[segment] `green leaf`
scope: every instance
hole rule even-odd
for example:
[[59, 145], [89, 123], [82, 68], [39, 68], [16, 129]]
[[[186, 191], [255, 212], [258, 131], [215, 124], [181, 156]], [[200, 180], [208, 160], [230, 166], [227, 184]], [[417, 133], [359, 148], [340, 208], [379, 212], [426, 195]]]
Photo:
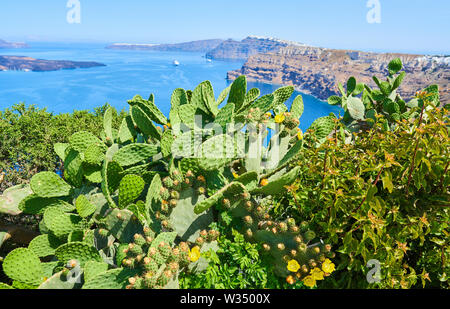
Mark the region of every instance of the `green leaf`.
[[386, 172], [382, 178], [383, 186], [383, 187], [389, 191], [389, 193], [392, 193], [394, 187], [392, 181], [392, 175], [388, 172]]

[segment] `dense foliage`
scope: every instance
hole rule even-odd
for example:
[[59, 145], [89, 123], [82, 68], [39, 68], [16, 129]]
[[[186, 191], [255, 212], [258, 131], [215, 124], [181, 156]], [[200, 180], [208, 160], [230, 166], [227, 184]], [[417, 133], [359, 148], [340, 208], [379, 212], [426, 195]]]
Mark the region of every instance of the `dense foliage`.
[[[9, 187], [29, 181], [33, 175], [41, 171], [56, 171], [63, 166], [53, 149], [54, 143], [65, 143], [72, 134], [81, 130], [90, 132], [97, 136], [102, 130], [103, 117], [108, 105], [97, 108], [92, 113], [88, 111], [76, 111], [72, 113], [56, 114], [31, 106], [26, 107], [24, 103], [20, 103], [0, 112], [0, 172], [2, 181], [0, 181], [0, 193]], [[122, 122], [123, 114], [115, 115], [114, 120], [116, 124]]]
[[[324, 236], [324, 240], [332, 244], [337, 252], [337, 274], [325, 286], [358, 288], [373, 287], [393, 288], [419, 286], [448, 287], [449, 261], [450, 256], [449, 241], [449, 197], [448, 190], [450, 179], [448, 171], [449, 159], [448, 110], [432, 108], [424, 114], [426, 119], [419, 126], [419, 120], [399, 122], [394, 130], [386, 131], [383, 126], [384, 118], [379, 117], [371, 130], [354, 135], [354, 143], [346, 144], [339, 133], [340, 123], [336, 127], [336, 134], [318, 148], [306, 148], [299, 158], [300, 173], [298, 179], [290, 189], [290, 194], [276, 204], [273, 211], [281, 214], [288, 213], [298, 220], [308, 222], [309, 228]], [[380, 260], [382, 282], [370, 286], [366, 279], [366, 274], [371, 269], [366, 266], [371, 259]]]
[[[19, 237], [29, 247], [13, 249], [4, 260], [1, 267], [6, 275], [0, 288], [218, 288], [303, 288], [307, 287], [368, 288], [448, 287], [449, 257], [448, 235], [449, 213], [449, 105], [442, 106], [437, 86], [430, 86], [407, 103], [396, 92], [405, 75], [400, 59], [395, 59], [390, 64], [387, 81], [374, 80], [379, 89], [372, 89], [350, 77], [346, 89], [339, 84], [342, 97], [332, 96], [328, 103], [341, 105], [346, 114], [340, 119], [333, 114], [317, 119], [304, 134], [298, 127], [304, 107], [301, 96], [296, 97], [290, 109], [284, 103], [293, 93], [293, 87], [283, 87], [262, 98], [258, 89], [247, 90], [246, 78], [242, 75], [216, 98], [210, 82], [203, 82], [194, 90], [176, 89], [172, 95], [170, 116], [166, 118], [155, 105], [153, 94], [147, 101], [138, 95], [129, 101], [130, 111], [119, 115], [107, 105], [91, 113], [83, 112], [57, 116], [21, 105], [1, 114], [1, 132], [7, 137], [0, 146], [4, 160], [2, 168], [9, 188], [0, 197], [0, 213], [20, 218], [27, 214], [39, 220], [39, 235], [24, 241], [23, 231], [0, 228], [0, 246]], [[379, 273], [369, 271], [374, 265], [379, 267]], [[48, 128], [38, 124], [47, 121]]]

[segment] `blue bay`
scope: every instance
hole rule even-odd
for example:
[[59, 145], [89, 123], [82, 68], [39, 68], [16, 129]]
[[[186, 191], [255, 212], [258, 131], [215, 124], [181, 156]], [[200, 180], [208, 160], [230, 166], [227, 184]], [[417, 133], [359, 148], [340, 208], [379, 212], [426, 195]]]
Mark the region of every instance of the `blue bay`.
[[[225, 77], [228, 71], [240, 68], [244, 62], [234, 61], [219, 61], [207, 62], [202, 53], [139, 51], [122, 51], [105, 49], [103, 44], [72, 44], [50, 43], [33, 43], [29, 49], [0, 50], [0, 55], [7, 55], [28, 56], [39, 59], [83, 61], [94, 61], [104, 63], [107, 67], [96, 67], [88, 69], [65, 70], [49, 72], [32, 72], [12, 71], [0, 72], [0, 111], [16, 103], [24, 102], [28, 105], [33, 104], [41, 108], [45, 107], [50, 111], [56, 113], [64, 113], [76, 110], [91, 110], [107, 102], [119, 110], [128, 108], [127, 100], [138, 94], [147, 99], [151, 92], [155, 94], [157, 104], [167, 116], [170, 109], [170, 98], [174, 88], [194, 89], [201, 81], [210, 80], [214, 87], [216, 98], [229, 84]], [[304, 131], [316, 118], [327, 115], [331, 112], [338, 114], [340, 109], [332, 106], [309, 95], [303, 95], [305, 110], [300, 126]], [[271, 93], [280, 86], [257, 83], [249, 83], [249, 87], [259, 87], [263, 94]], [[180, 66], [173, 66], [173, 60], [179, 60]], [[296, 93], [290, 98], [291, 102], [300, 93]]]

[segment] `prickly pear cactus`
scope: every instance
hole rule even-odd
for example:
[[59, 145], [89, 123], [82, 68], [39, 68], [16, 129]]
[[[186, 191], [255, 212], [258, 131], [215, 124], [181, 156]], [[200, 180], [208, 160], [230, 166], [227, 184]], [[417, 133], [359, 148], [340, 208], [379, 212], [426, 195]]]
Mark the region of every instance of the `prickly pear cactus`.
[[[405, 76], [405, 71], [400, 72], [403, 67], [402, 61], [398, 58], [391, 61], [388, 65], [388, 76], [384, 82], [375, 76], [372, 78], [379, 89], [373, 89], [366, 85], [361, 83], [357, 83], [355, 77], [350, 77], [347, 82], [347, 90], [339, 83], [338, 88], [342, 96], [331, 96], [328, 100], [329, 105], [341, 105], [345, 112], [343, 120], [349, 132], [353, 132], [366, 129], [372, 126], [377, 119], [377, 116], [383, 116], [387, 119], [386, 128], [388, 130], [395, 128], [397, 121], [408, 120], [417, 116], [420, 109], [417, 104], [417, 100], [414, 99], [407, 103], [400, 96], [397, 91], [401, 84]], [[438, 97], [437, 86], [432, 86], [433, 90], [429, 91]]]
[[3, 262], [2, 266], [4, 272], [7, 276], [13, 280], [16, 280], [25, 284], [34, 285], [39, 285], [43, 280], [43, 269], [39, 258], [32, 250], [24, 248], [18, 248], [9, 253]]
[[[296, 97], [289, 112], [285, 102], [293, 93], [293, 87], [282, 87], [274, 93], [260, 97], [259, 89], [247, 90], [246, 76], [241, 76], [216, 99], [210, 82], [203, 82], [192, 91], [176, 88], [171, 99], [171, 108], [168, 119], [155, 105], [153, 95], [147, 101], [138, 95], [129, 101], [130, 113], [116, 129], [112, 122], [113, 108], [108, 109], [104, 117], [104, 132], [100, 132], [100, 138], [86, 132], [77, 132], [69, 138], [69, 143], [55, 145], [55, 151], [64, 162], [64, 177], [51, 172], [42, 172], [32, 178], [30, 186], [12, 188], [0, 198], [0, 212], [5, 209], [16, 209], [25, 213], [42, 215], [40, 226], [41, 235], [35, 238], [26, 249], [17, 249], [8, 255], [3, 264], [5, 274], [15, 282], [15, 287], [52, 288], [115, 289], [177, 288], [179, 273], [203, 271], [209, 263], [201, 253], [217, 249], [218, 232], [214, 227], [218, 224], [240, 229], [250, 241], [261, 243], [278, 274], [283, 277], [295, 275], [298, 280], [316, 266], [320, 266], [331, 254], [328, 246], [324, 246], [313, 232], [303, 231], [290, 219], [280, 222], [272, 219], [269, 213], [271, 198], [286, 193], [286, 187], [292, 184], [300, 170], [291, 164], [304, 148], [303, 134], [298, 127], [304, 108], [301, 96]], [[325, 139], [334, 128], [334, 117], [330, 116], [316, 121], [311, 128], [319, 139]], [[289, 265], [294, 262], [301, 266], [294, 273]], [[224, 222], [224, 213], [232, 218], [232, 222]], [[269, 136], [270, 142], [263, 142]]]

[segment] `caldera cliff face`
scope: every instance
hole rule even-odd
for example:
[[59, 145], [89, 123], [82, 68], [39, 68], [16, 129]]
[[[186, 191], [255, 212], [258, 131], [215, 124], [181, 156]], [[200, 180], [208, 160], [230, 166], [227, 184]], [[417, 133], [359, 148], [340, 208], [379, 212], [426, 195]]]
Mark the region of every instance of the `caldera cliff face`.
[[442, 102], [448, 102], [450, 98], [450, 74], [449, 65], [450, 57], [435, 57], [419, 55], [386, 53], [372, 53], [359, 51], [327, 49], [308, 46], [290, 46], [282, 47], [274, 52], [251, 55], [242, 68], [228, 73], [228, 78], [232, 80], [244, 73], [250, 81], [284, 85], [292, 85], [301, 91], [315, 96], [325, 101], [329, 96], [338, 94], [337, 82], [345, 83], [349, 77], [354, 76], [358, 82], [362, 82], [374, 87], [373, 75], [383, 78], [388, 74], [387, 65], [393, 59], [399, 57], [402, 61], [407, 74], [399, 91], [400, 95], [406, 99], [413, 97], [415, 92], [433, 84], [439, 85]]

